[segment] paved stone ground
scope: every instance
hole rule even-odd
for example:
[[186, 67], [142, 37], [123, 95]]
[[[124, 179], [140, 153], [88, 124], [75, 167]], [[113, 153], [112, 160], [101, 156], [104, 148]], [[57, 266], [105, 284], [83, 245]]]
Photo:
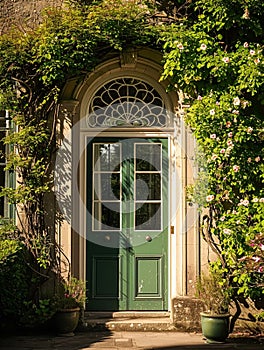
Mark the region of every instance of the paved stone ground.
[[201, 334], [195, 333], [163, 332], [115, 332], [107, 331], [105, 332], [83, 332], [77, 333], [73, 336], [58, 336], [50, 334], [5, 335], [1, 333], [0, 344], [0, 349], [4, 350], [9, 349], [32, 350], [85, 350], [89, 349], [108, 350], [114, 350], [118, 349], [125, 350], [130, 350], [134, 349], [141, 350], [152, 350], [156, 349], [163, 350], [178, 350], [191, 349], [196, 350], [215, 349], [231, 350], [235, 349], [242, 350], [264, 350], [264, 336], [257, 336], [253, 337], [242, 335], [230, 336], [226, 343], [222, 344], [206, 344]]

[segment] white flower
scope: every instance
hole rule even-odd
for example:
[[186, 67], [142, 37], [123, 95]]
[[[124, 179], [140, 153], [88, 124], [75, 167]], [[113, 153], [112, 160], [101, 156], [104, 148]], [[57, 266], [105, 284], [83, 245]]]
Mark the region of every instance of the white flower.
[[227, 143], [228, 146], [233, 146], [233, 144], [232, 140], [228, 140]]
[[229, 63], [230, 61], [229, 57], [225, 57], [222, 59], [224, 62], [225, 63]]
[[239, 202], [238, 206], [244, 205], [242, 206], [248, 206], [249, 205], [249, 201], [246, 199], [244, 200], [240, 200], [240, 204]]
[[198, 95], [197, 100], [202, 100], [202, 96], [200, 95]]
[[259, 262], [261, 260], [260, 257], [253, 256], [252, 259], [253, 260], [256, 262]]
[[207, 203], [208, 202], [212, 202], [210, 201], [214, 200], [214, 195], [208, 195], [206, 198]]
[[178, 43], [180, 44], [177, 44], [177, 47], [181, 50], [185, 49], [183, 48], [185, 47], [181, 44], [183, 43]]
[[213, 109], [211, 109], [209, 113], [211, 114], [209, 115], [215, 115], [215, 110]]
[[256, 64], [260, 63], [260, 59], [258, 58], [257, 57], [254, 61], [255, 65]]
[[264, 202], [264, 198], [260, 198], [259, 201], [259, 202], [263, 203]]
[[235, 106], [239, 106], [240, 105], [240, 101], [239, 97], [235, 97], [233, 101], [233, 103]]
[[220, 152], [222, 154], [226, 153], [225, 152], [225, 149], [221, 149]]
[[243, 101], [242, 103], [242, 107], [245, 108], [247, 107], [249, 103], [247, 102], [249, 101]]
[[256, 197], [252, 199], [253, 204], [254, 203], [257, 203], [258, 201], [258, 197], [257, 199]]
[[258, 155], [255, 159], [256, 162], [259, 162], [261, 159]]
[[243, 48], [248, 48], [249, 46], [248, 42], [245, 42], [243, 46], [245, 47]]
[[200, 49], [202, 50], [206, 50], [207, 46], [206, 44], [201, 44]]
[[253, 129], [252, 127], [248, 127], [247, 129], [247, 133], [252, 133]]
[[249, 54], [250, 52], [250, 55], [254, 55], [255, 54], [255, 50], [250, 50]]
[[224, 234], [230, 234], [233, 232], [229, 229], [226, 228], [223, 230]]
[[233, 167], [233, 171], [236, 172], [238, 172], [240, 168], [238, 165], [234, 165]]
[[210, 137], [212, 139], [216, 139], [216, 134], [211, 134]]
[[229, 132], [228, 135], [229, 138], [232, 138], [233, 134], [232, 132]]

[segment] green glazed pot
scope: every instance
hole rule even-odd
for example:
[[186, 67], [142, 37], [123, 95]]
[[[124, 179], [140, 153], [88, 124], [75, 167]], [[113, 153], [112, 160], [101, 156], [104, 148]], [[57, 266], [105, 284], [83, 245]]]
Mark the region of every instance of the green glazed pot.
[[224, 343], [227, 338], [229, 334], [229, 322], [230, 314], [222, 314], [212, 315], [208, 313], [203, 312], [200, 314], [201, 318], [202, 332], [208, 343]]
[[74, 335], [73, 332], [76, 328], [78, 324], [80, 313], [80, 308], [76, 308], [72, 309], [61, 309], [57, 311], [54, 317], [54, 321], [56, 329], [58, 334], [63, 335]]

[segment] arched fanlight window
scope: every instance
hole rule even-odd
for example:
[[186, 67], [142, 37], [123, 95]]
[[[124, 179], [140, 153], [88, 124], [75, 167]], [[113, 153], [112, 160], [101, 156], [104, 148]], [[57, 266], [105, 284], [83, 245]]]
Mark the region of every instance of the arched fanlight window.
[[99, 88], [94, 95], [91, 100], [89, 108], [89, 114], [87, 117], [87, 125], [92, 128], [105, 127], [126, 127], [130, 126], [139, 127], [159, 127], [163, 128], [169, 126], [169, 116], [166, 111], [162, 97], [156, 89], [146, 82], [132, 77], [124, 77], [111, 80]]

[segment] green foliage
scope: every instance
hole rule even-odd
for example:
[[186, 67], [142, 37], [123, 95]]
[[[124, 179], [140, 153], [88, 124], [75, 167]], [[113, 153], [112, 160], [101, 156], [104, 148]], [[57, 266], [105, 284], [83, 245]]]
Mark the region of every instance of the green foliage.
[[[30, 285], [31, 279], [31, 274], [28, 268], [24, 259], [24, 255], [22, 249], [16, 250], [12, 249], [12, 251], [9, 250], [8, 254], [5, 258], [1, 260], [0, 267], [0, 291], [1, 289], [0, 298], [1, 324], [6, 323], [12, 321], [13, 326], [18, 324], [23, 314], [24, 310], [24, 301], [28, 299], [31, 289]], [[5, 246], [5, 253], [7, 250]], [[14, 242], [11, 245], [13, 246]], [[9, 241], [5, 241], [6, 243]], [[2, 246], [2, 240], [1, 243]]]
[[0, 266], [1, 268], [1, 264], [5, 264], [7, 262], [11, 262], [14, 257], [15, 257], [17, 252], [22, 249], [22, 246], [17, 238], [15, 234], [15, 227], [13, 223], [9, 221], [1, 219], [0, 220]]
[[209, 275], [202, 274], [198, 280], [196, 286], [196, 294], [198, 298], [202, 300], [206, 309], [205, 311], [213, 315], [224, 314], [229, 313], [229, 307], [230, 299], [232, 291], [229, 288], [227, 282], [222, 280], [222, 276], [212, 272]]
[[150, 10], [147, 5], [144, 4], [144, 1], [133, 1], [111, 0], [109, 1], [102, 1], [99, 5], [91, 7], [91, 11], [88, 14], [87, 19], [93, 26], [95, 28], [100, 31], [101, 40], [107, 45], [109, 45], [118, 50], [122, 50], [128, 47], [133, 47], [139, 45], [151, 45], [153, 38], [155, 40], [153, 29], [146, 19], [150, 14]]
[[27, 250], [13, 223], [1, 220], [0, 225], [0, 309], [1, 327], [31, 326], [35, 326], [44, 322], [51, 318], [55, 311], [55, 307], [50, 300], [38, 300], [37, 293], [41, 280], [31, 255]]
[[256, 320], [262, 322], [264, 321], [264, 311], [261, 312], [255, 315]]
[[161, 39], [164, 44], [164, 67], [162, 79], [169, 78], [171, 82], [170, 88], [183, 91], [188, 97], [190, 107], [187, 112], [185, 120], [195, 134], [198, 144], [201, 162], [199, 164], [201, 171], [196, 185], [188, 190], [189, 200], [193, 200], [206, 209], [203, 219], [202, 233], [203, 237], [218, 257], [218, 261], [210, 263], [214, 273], [220, 273], [234, 292], [233, 296], [258, 297], [263, 294], [263, 266], [264, 252], [262, 239], [264, 224], [264, 188], [263, 165], [264, 144], [263, 140], [264, 120], [263, 115], [264, 87], [263, 27], [264, 7], [262, 2], [251, 0], [247, 1], [233, 0], [198, 0], [193, 3], [194, 14], [183, 21], [162, 28]]
[[24, 302], [23, 308], [24, 306], [24, 311], [20, 318], [19, 323], [24, 328], [34, 328], [39, 327], [43, 328], [52, 318], [56, 312], [56, 307], [53, 299], [39, 299], [36, 304], [32, 301], [26, 302]]
[[83, 281], [71, 276], [68, 280], [64, 281], [62, 281], [62, 288], [55, 297], [55, 301], [57, 309], [67, 309], [79, 307], [79, 308], [83, 308], [85, 304], [86, 298], [86, 283]]

